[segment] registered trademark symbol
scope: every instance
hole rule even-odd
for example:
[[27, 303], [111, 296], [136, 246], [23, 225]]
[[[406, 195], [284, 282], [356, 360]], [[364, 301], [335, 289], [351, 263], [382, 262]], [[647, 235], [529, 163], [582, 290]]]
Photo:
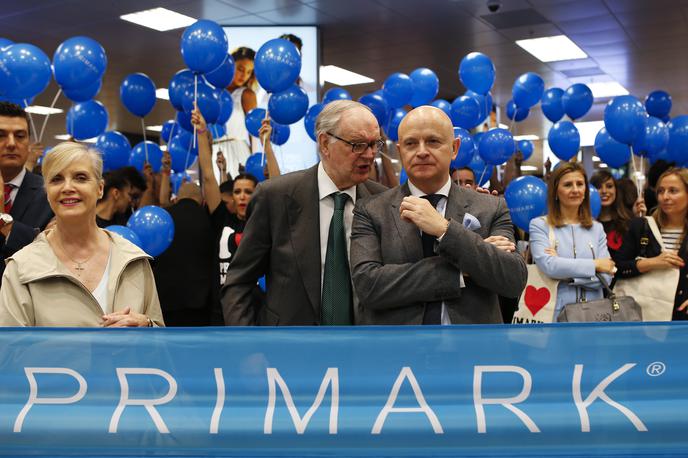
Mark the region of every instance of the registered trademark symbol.
[[662, 362], [657, 361], [649, 364], [646, 369], [646, 373], [650, 376], [654, 377], [662, 375], [666, 370], [666, 365]]

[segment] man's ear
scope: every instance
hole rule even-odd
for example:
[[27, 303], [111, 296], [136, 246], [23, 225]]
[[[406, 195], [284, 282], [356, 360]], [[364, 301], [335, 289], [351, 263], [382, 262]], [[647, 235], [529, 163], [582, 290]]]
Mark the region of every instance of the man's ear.
[[453, 160], [457, 157], [459, 148], [460, 148], [461, 143], [461, 139], [462, 138], [458, 137], [454, 140], [453, 145], [453, 149], [452, 160]]
[[320, 151], [321, 157], [325, 157], [329, 158], [329, 139], [327, 134], [323, 132], [322, 132], [318, 135], [317, 140], [318, 146]]

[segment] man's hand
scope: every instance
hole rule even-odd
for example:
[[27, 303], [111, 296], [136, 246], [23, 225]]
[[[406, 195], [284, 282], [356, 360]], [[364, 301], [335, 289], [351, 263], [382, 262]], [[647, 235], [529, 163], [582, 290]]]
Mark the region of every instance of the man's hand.
[[[490, 189], [479, 187], [479, 186], [473, 189], [479, 193], [486, 194], [490, 194], [494, 196], [498, 196], [498, 192], [497, 190], [493, 190], [491, 193], [489, 190]], [[467, 188], [471, 189], [473, 188], [469, 185], [466, 185]]]
[[503, 251], [508, 252], [515, 252], [516, 248], [515, 243], [514, 243], [506, 237], [502, 236], [491, 236], [483, 240], [486, 242], [493, 245], [497, 248]]
[[103, 315], [102, 320], [102, 327], [145, 327], [149, 326], [149, 320], [147, 316], [133, 312], [132, 312], [130, 307], [127, 307], [121, 311], [119, 311]]
[[44, 145], [41, 143], [34, 143], [29, 146], [29, 155], [25, 165], [29, 171], [33, 171], [39, 159], [43, 156], [44, 152]]
[[9, 236], [13, 226], [13, 222], [6, 224], [4, 222], [0, 221], [0, 233], [7, 239]]
[[171, 156], [168, 150], [163, 152], [163, 157], [161, 163], [161, 173], [165, 174], [169, 174], [171, 170]]
[[419, 197], [409, 196], [404, 198], [400, 206], [400, 216], [402, 220], [413, 223], [422, 231], [433, 236], [438, 237], [442, 236], [447, 230], [449, 223], [444, 217], [440, 215], [428, 200]]

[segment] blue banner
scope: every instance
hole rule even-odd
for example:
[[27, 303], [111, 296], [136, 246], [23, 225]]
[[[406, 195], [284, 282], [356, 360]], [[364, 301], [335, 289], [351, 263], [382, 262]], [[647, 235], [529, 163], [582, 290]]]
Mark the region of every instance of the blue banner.
[[0, 454], [44, 456], [335, 456], [415, 457], [428, 456], [688, 456], [688, 355], [688, 326], [678, 323], [497, 326], [326, 328], [205, 328], [183, 329], [1, 329], [0, 334]]

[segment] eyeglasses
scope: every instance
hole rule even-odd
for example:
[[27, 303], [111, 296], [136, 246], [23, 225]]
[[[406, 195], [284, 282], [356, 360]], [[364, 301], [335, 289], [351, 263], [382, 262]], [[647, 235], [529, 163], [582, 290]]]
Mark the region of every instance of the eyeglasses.
[[384, 147], [384, 141], [380, 139], [370, 142], [351, 142], [329, 132], [325, 132], [330, 136], [347, 144], [351, 146], [352, 152], [359, 155], [364, 153], [370, 147], [376, 154], [382, 151]]

